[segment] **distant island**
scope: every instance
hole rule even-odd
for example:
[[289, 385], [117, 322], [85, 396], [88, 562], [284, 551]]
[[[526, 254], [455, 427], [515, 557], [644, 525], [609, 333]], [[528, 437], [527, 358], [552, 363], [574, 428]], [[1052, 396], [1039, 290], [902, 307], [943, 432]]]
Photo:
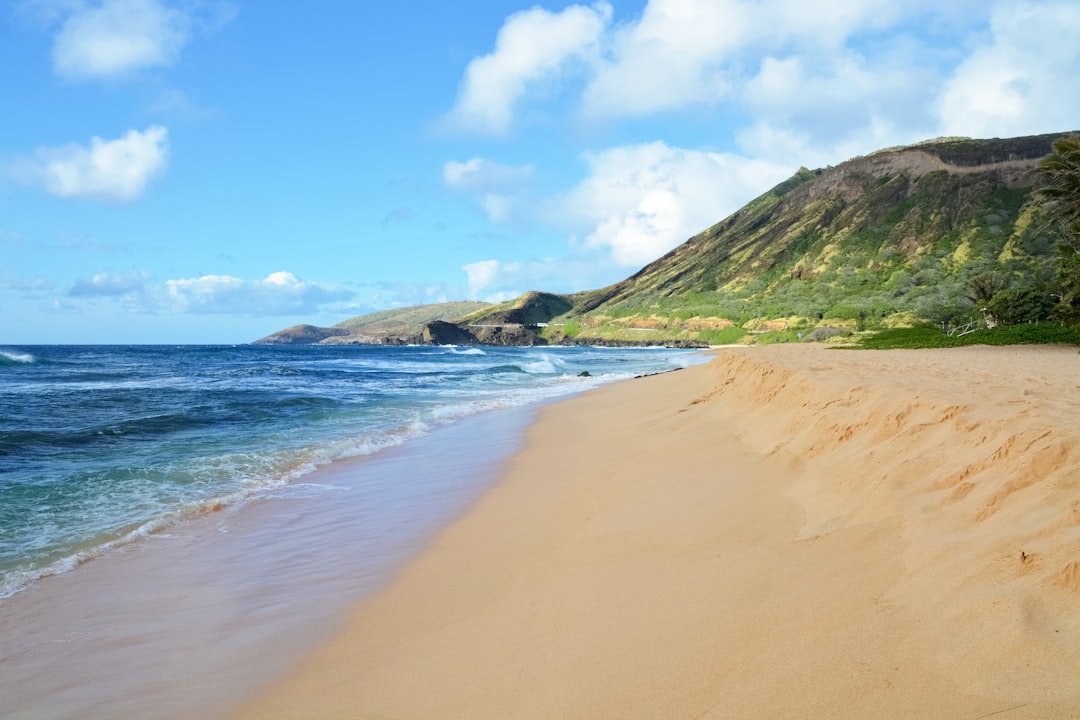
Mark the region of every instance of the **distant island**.
[[383, 311], [354, 318], [329, 328], [299, 324], [258, 340], [256, 344], [650, 345], [695, 347], [737, 342], [755, 334], [772, 334], [781, 339], [821, 339], [857, 331], [931, 323], [946, 326], [965, 322], [1009, 324], [1050, 317], [1053, 309], [1054, 253], [1062, 237], [1036, 194], [1039, 162], [1053, 151], [1053, 143], [1073, 132], [1004, 139], [946, 138], [880, 151], [823, 169], [804, 169], [623, 281], [602, 289], [563, 295], [532, 291], [506, 303], [454, 302]]

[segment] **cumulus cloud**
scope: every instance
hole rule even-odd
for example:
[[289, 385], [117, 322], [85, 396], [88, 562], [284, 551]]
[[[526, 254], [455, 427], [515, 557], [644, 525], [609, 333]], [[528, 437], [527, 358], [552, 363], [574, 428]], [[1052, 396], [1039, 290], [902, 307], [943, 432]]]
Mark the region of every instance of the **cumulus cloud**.
[[167, 165], [168, 153], [167, 128], [152, 125], [144, 131], [130, 130], [120, 138], [112, 140], [93, 137], [88, 148], [74, 143], [58, 148], [39, 148], [33, 157], [17, 162], [8, 170], [15, 178], [27, 184], [40, 187], [56, 197], [125, 202], [130, 202], [141, 196], [150, 181], [164, 172]]
[[[849, 156], [836, 154], [850, 150], [844, 143], [854, 137], [883, 144], [857, 147], [854, 154], [873, 148], [910, 141], [912, 133], [931, 134], [935, 131], [934, 100], [940, 84], [933, 69], [914, 63], [900, 64], [885, 56], [870, 60], [857, 53], [842, 50], [825, 57], [765, 57], [758, 73], [746, 83], [742, 98], [744, 105], [757, 120], [754, 124], [760, 129], [766, 127], [783, 134], [802, 133], [809, 141], [800, 149], [828, 148], [831, 163]], [[743, 148], [758, 155], [771, 156], [768, 145], [763, 143]], [[875, 131], [867, 138], [869, 128]]]
[[498, 34], [493, 53], [473, 59], [466, 69], [456, 102], [447, 119], [455, 128], [504, 135], [510, 128], [516, 106], [529, 89], [558, 76], [575, 60], [582, 60], [594, 51], [594, 45], [611, 18], [611, 7], [604, 1], [590, 7], [573, 5], [556, 14], [539, 7], [516, 13], [508, 17]]
[[125, 76], [141, 70], [170, 66], [178, 62], [181, 52], [196, 33], [212, 31], [230, 21], [237, 11], [231, 3], [209, 0], [187, 0], [183, 2], [163, 0], [35, 0], [26, 4], [32, 9], [26, 12], [43, 24], [55, 28], [52, 59], [55, 72], [62, 77], [73, 80], [107, 79]]
[[[896, 90], [896, 81], [918, 68], [921, 48], [905, 46], [901, 57], [896, 56], [893, 40], [874, 36], [871, 56], [852, 51], [858, 41], [883, 29], [913, 22], [929, 13], [950, 15], [949, 9], [939, 9], [926, 0], [897, 3], [886, 0], [834, 0], [811, 3], [800, 0], [649, 0], [639, 19], [612, 28], [601, 41], [606, 50], [593, 65], [582, 96], [582, 108], [586, 116], [613, 117], [640, 116], [704, 106], [741, 105], [747, 91], [760, 84], [757, 94], [783, 88], [785, 102], [827, 108], [831, 95], [854, 96], [859, 89], [871, 91], [876, 98], [887, 98]], [[917, 88], [925, 81], [918, 71], [906, 79], [908, 87]], [[886, 74], [886, 88], [872, 86], [883, 70]], [[832, 108], [833, 117], [842, 116], [846, 108]], [[904, 67], [895, 68], [894, 61], [901, 60]], [[819, 84], [817, 89], [798, 80]], [[818, 98], [819, 88], [828, 91]], [[956, 0], [966, 6], [971, 0]]]
[[993, 13], [989, 40], [975, 49], [957, 68], [945, 88], [940, 101], [940, 116], [943, 133], [977, 136], [1003, 136], [1074, 129], [1080, 116], [1080, 46], [1076, 41], [1080, 34], [1080, 15], [1073, 1], [1058, 2], [1019, 2], [1000, 5]]
[[591, 6], [573, 5], [556, 14], [539, 8], [510, 15], [499, 31], [493, 52], [473, 59], [467, 66], [455, 106], [448, 115], [455, 127], [493, 134], [505, 134], [513, 124], [515, 111], [530, 94], [551, 94], [566, 78], [583, 87], [579, 107], [586, 117], [616, 117], [639, 116], [737, 100], [764, 57], [798, 58], [806, 62], [828, 57], [855, 38], [931, 12], [950, 13], [927, 0], [915, 0], [901, 5], [887, 0], [835, 0], [810, 4], [800, 0], [648, 0], [639, 18], [613, 25], [611, 7], [603, 1]]
[[586, 155], [590, 176], [563, 196], [551, 200], [548, 211], [570, 226], [584, 228], [586, 246], [607, 248], [616, 264], [628, 267], [643, 265], [731, 213], [743, 204], [793, 173], [789, 163], [774, 163], [727, 154], [706, 152], [672, 147], [662, 142], [618, 147]]
[[282, 271], [269, 274], [265, 279], [252, 281], [225, 275], [205, 275], [197, 278], [168, 280], [165, 284], [163, 301], [172, 311], [185, 313], [275, 315], [314, 314], [322, 305], [349, 300], [353, 295], [352, 291], [302, 280], [289, 272]]
[[[511, 220], [558, 227], [581, 239], [582, 249], [598, 251], [623, 268], [643, 265], [737, 209], [743, 204], [793, 173], [790, 160], [757, 160], [735, 155], [672, 147], [662, 142], [622, 146], [583, 155], [589, 170], [586, 178], [568, 191], [525, 203], [515, 189], [526, 185], [532, 174], [532, 167], [511, 167], [478, 158], [465, 163], [448, 162], [444, 167], [444, 181], [451, 187], [470, 192], [480, 199], [492, 221], [505, 223]], [[473, 298], [496, 287], [517, 287], [518, 279], [537, 276], [547, 265], [536, 260], [522, 265], [486, 260], [463, 266]]]
[[466, 162], [449, 161], [443, 165], [443, 179], [447, 186], [466, 193], [476, 198], [490, 218], [498, 222], [509, 222], [517, 218], [518, 207], [530, 188], [534, 170], [533, 165], [512, 166], [504, 165], [482, 158], [473, 158]]
[[87, 278], [79, 278], [68, 291], [68, 295], [72, 297], [112, 297], [129, 295], [143, 291], [150, 277], [149, 273], [142, 271], [116, 274], [108, 272], [101, 272]]
[[65, 20], [55, 38], [52, 56], [55, 71], [61, 76], [77, 79], [114, 76], [149, 67], [173, 65], [190, 36], [190, 22], [185, 14], [156, 0], [107, 0], [99, 5], [84, 5]]
[[[517, 115], [542, 103], [545, 114], [607, 121], [701, 110], [725, 113], [720, 119], [735, 123], [734, 133], [751, 144], [742, 150], [751, 154], [766, 147], [757, 142], [771, 134], [788, 140], [807, 139], [797, 149], [839, 162], [850, 149], [860, 154], [876, 148], [872, 143], [899, 144], [943, 134], [993, 135], [1018, 134], [1071, 127], [1080, 103], [1075, 3], [1059, 0], [1001, 0], [993, 5], [975, 0], [891, 2], [887, 0], [829, 0], [812, 4], [799, 0], [648, 0], [639, 15], [614, 23], [610, 7], [574, 5], [557, 14], [538, 9], [507, 17], [491, 54], [475, 58], [467, 67], [453, 115], [472, 130], [504, 135], [513, 125]], [[554, 33], [555, 18], [581, 31]], [[990, 25], [985, 43], [971, 44]]]
[[731, 85], [730, 71], [724, 68], [723, 62], [751, 28], [751, 17], [745, 3], [728, 0], [652, 0], [646, 6], [640, 19], [615, 29], [609, 39], [610, 52], [598, 61], [592, 78], [583, 96], [586, 114], [606, 116], [638, 115], [677, 108], [699, 102], [716, 102], [729, 92]]
[[483, 260], [462, 266], [462, 270], [466, 273], [469, 293], [469, 298], [478, 298], [487, 289], [497, 282], [504, 265], [497, 260]]

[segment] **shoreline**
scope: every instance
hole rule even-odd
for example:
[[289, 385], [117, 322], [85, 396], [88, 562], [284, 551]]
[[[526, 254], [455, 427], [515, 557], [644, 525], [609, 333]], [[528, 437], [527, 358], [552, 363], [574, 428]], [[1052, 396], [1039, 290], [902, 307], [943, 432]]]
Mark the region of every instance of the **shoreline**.
[[1068, 716], [1080, 710], [1080, 413], [1069, 401], [1080, 387], [1075, 348], [963, 348], [950, 350], [843, 352], [803, 345], [716, 351], [712, 363], [604, 387], [544, 407], [501, 478], [381, 591], [352, 610], [347, 625], [288, 674], [237, 709], [235, 718], [367, 717], [893, 717]]
[[[504, 462], [519, 448], [536, 406], [523, 406], [476, 414], [379, 453], [329, 463], [272, 495], [190, 519], [95, 558], [70, 572], [45, 577], [0, 604], [0, 716], [10, 718], [220, 717], [225, 709], [287, 671], [296, 661], [333, 636], [351, 607], [389, 583], [402, 565], [425, 548], [431, 537], [494, 483]], [[408, 488], [387, 508], [387, 486], [399, 483]]]

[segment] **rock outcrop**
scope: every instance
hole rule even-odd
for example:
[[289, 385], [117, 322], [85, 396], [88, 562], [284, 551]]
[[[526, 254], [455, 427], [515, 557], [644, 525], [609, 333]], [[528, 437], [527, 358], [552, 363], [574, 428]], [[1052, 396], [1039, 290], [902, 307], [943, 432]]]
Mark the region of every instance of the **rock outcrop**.
[[478, 340], [472, 333], [458, 325], [450, 322], [436, 320], [426, 324], [421, 331], [420, 340], [423, 344], [442, 345], [473, 345], [478, 344]]

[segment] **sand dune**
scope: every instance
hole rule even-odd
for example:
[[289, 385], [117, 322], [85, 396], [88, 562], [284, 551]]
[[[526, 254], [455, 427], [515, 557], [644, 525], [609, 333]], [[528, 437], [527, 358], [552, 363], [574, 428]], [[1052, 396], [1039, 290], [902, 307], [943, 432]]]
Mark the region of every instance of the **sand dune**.
[[708, 365], [612, 386], [546, 408], [501, 482], [450, 528], [385, 591], [358, 609], [335, 640], [241, 710], [237, 717], [340, 718], [986, 718], [1080, 717], [1080, 366], [1076, 348], [973, 348], [939, 351], [847, 352], [802, 345], [724, 350]]

